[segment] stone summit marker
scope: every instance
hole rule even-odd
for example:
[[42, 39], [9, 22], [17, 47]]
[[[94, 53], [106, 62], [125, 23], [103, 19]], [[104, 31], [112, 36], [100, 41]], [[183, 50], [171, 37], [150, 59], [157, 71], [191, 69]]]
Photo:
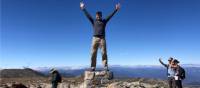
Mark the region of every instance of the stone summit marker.
[[84, 76], [84, 88], [92, 88], [101, 87], [105, 87], [105, 85], [103, 85], [109, 82], [109, 81], [113, 79], [113, 72], [109, 71], [85, 71]]

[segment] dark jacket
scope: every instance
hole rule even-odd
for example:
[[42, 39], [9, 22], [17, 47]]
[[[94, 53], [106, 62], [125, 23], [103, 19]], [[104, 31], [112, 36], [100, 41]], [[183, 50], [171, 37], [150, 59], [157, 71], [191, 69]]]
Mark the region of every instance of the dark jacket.
[[117, 11], [118, 10], [114, 10], [114, 12], [113, 12], [108, 16], [104, 19], [100, 20], [97, 20], [92, 17], [87, 11], [86, 9], [83, 9], [83, 11], [88, 19], [89, 19], [93, 26], [94, 32], [93, 31], [93, 36], [101, 36], [105, 37], [105, 28], [107, 23]]
[[181, 80], [185, 79], [185, 70], [180, 66], [178, 66], [175, 70], [176, 74], [174, 75], [178, 76], [179, 80]]
[[60, 79], [59, 77], [61, 77], [61, 76], [58, 71], [56, 71], [52, 73], [52, 77], [51, 82], [54, 83], [58, 83]]

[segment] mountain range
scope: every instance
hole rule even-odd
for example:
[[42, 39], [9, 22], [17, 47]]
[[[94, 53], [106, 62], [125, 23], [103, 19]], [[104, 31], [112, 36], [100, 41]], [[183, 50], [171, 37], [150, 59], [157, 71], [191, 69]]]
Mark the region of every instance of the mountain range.
[[[131, 78], [152, 78], [166, 80], [167, 78], [166, 73], [167, 75], [167, 70], [163, 66], [153, 65], [147, 65], [129, 66], [113, 65], [109, 67], [110, 71], [112, 71], [114, 73], [114, 77], [118, 79]], [[186, 85], [200, 85], [200, 80], [199, 82], [200, 77], [199, 72], [200, 74], [200, 65], [186, 64], [181, 66], [186, 70], [186, 79], [182, 82]], [[64, 67], [54, 67], [63, 75], [61, 76], [70, 77], [78, 77], [82, 75], [83, 75], [84, 71], [88, 69], [88, 67], [86, 66], [74, 67], [76, 68], [72, 67], [62, 66]], [[49, 70], [52, 68], [50, 67], [38, 67], [33, 69], [36, 70], [46, 75], [49, 75]], [[103, 68], [99, 66], [98, 66], [97, 70], [101, 70]]]

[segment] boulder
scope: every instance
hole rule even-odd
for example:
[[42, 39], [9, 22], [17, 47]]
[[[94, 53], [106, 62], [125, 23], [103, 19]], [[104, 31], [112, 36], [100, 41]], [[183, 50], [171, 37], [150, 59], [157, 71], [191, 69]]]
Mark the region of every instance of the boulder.
[[113, 73], [114, 72], [108, 71], [85, 71], [85, 75], [84, 73], [85, 77], [84, 75], [84, 80], [91, 80], [95, 78], [102, 78], [109, 79], [110, 80], [114, 78]]
[[105, 84], [109, 82], [109, 80], [113, 79], [113, 72], [109, 71], [85, 71], [84, 81], [83, 85], [84, 87], [82, 88], [100, 88], [98, 87], [102, 88], [106, 86], [103, 84]]

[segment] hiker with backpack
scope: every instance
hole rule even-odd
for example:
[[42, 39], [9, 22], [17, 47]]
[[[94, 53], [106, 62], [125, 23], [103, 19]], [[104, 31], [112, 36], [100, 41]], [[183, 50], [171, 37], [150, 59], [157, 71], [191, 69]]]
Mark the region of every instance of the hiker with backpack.
[[52, 88], [57, 88], [59, 82], [60, 84], [62, 82], [62, 78], [59, 72], [54, 68], [50, 70], [51, 76], [51, 78]]
[[175, 77], [174, 75], [175, 83], [175, 87], [173, 88], [182, 88], [182, 80], [186, 79], [185, 78], [185, 70], [179, 65], [179, 61], [175, 59], [174, 61], [173, 59], [173, 66], [175, 69]]
[[173, 61], [173, 59], [171, 56], [168, 60], [168, 64], [163, 63], [160, 57], [159, 61], [163, 66], [167, 68], [167, 75], [169, 88], [174, 88], [175, 86], [175, 82], [174, 78], [175, 74], [175, 70], [172, 65]]
[[107, 71], [108, 71], [107, 55], [106, 42], [105, 35], [105, 31], [106, 25], [108, 22], [113, 16], [120, 8], [120, 4], [116, 4], [115, 9], [111, 14], [104, 19], [102, 17], [102, 13], [101, 11], [97, 11], [96, 14], [96, 19], [93, 18], [88, 12], [85, 7], [85, 5], [82, 1], [80, 4], [81, 11], [82, 10], [86, 16], [92, 24], [94, 30], [93, 33], [92, 43], [91, 52], [91, 71], [95, 71], [96, 67], [96, 61], [98, 48], [100, 48], [102, 53], [102, 62], [104, 66], [104, 70]]

